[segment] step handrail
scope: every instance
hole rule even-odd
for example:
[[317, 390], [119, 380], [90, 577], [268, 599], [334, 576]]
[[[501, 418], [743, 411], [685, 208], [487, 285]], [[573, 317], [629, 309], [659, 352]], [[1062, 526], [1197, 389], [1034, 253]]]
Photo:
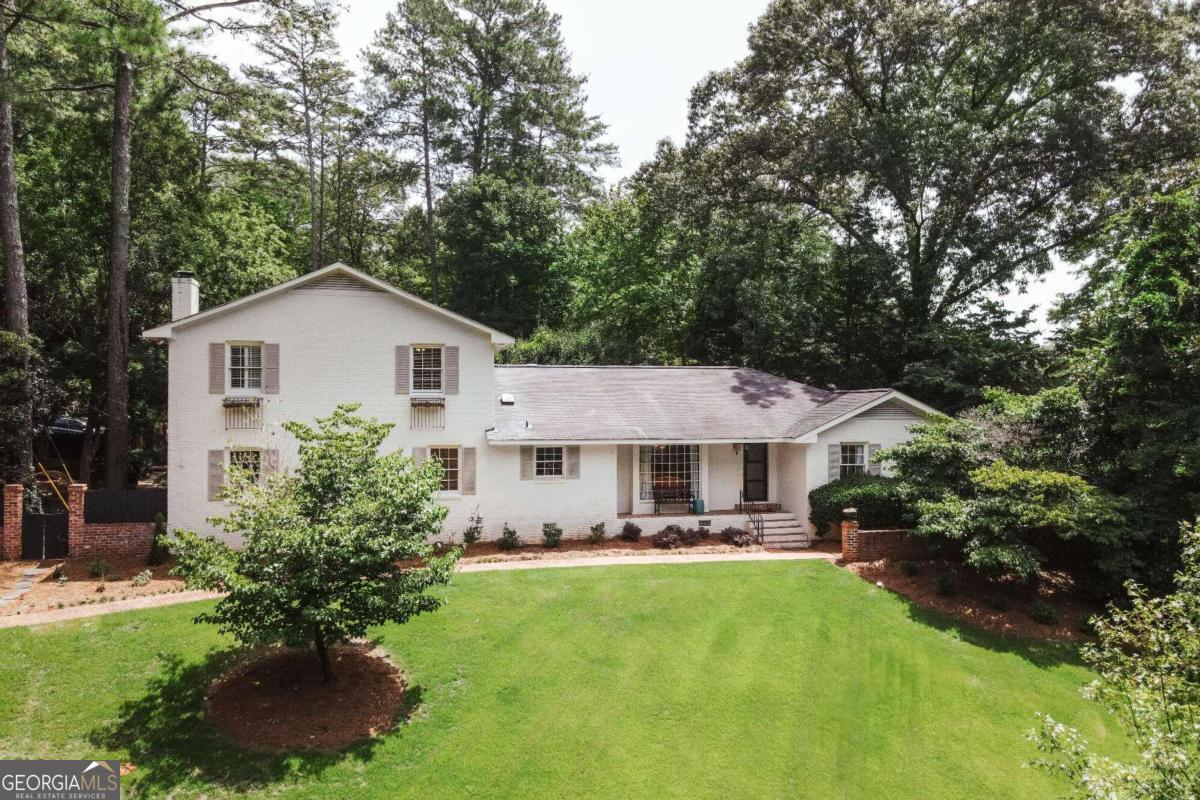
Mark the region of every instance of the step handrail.
[[765, 540], [763, 514], [756, 501], [747, 502], [744, 498], [744, 490], [739, 490], [739, 505], [747, 515], [751, 526], [754, 530], [754, 537], [759, 545], [763, 545]]

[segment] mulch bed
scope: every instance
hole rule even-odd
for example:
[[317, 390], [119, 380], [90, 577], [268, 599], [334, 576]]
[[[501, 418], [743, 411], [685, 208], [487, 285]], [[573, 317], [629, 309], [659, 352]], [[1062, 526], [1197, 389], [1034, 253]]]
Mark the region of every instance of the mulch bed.
[[[1094, 638], [1080, 630], [1081, 622], [1099, 610], [1080, 601], [1072, 578], [1064, 572], [1045, 571], [1041, 574], [1036, 587], [1014, 580], [991, 581], [957, 563], [946, 561], [915, 561], [920, 570], [916, 576], [905, 575], [900, 566], [902, 562], [880, 561], [844, 565], [851, 571], [872, 583], [881, 582], [885, 588], [904, 596], [920, 607], [936, 611], [983, 629], [1004, 635], [1035, 639], [1085, 641]], [[1055, 607], [1059, 615], [1058, 623], [1044, 624], [1030, 618], [1029, 609], [1034, 600], [1041, 600]], [[935, 576], [948, 572], [955, 576], [956, 594], [948, 596], [939, 594], [935, 587]]]
[[227, 737], [252, 750], [276, 753], [303, 750], [327, 752], [339, 751], [358, 741], [391, 730], [404, 706], [405, 686], [401, 672], [381, 653], [366, 646], [350, 645], [331, 650], [335, 681], [325, 685], [314, 651], [274, 648], [257, 658], [238, 665], [211, 686], [206, 703], [208, 717]]
[[[72, 607], [183, 591], [186, 587], [182, 579], [168, 574], [174, 564], [167, 563], [149, 568], [142, 559], [106, 559], [112, 570], [103, 581], [89, 574], [89, 565], [94, 559], [85, 557], [41, 562], [40, 567], [57, 567], [57, 574], [64, 574], [68, 581], [59, 583], [54, 572], [48, 572], [23, 596], [9, 605], [0, 608], [0, 615], [29, 614]], [[148, 569], [152, 572], [150, 582], [143, 586], [132, 586], [134, 576]], [[21, 562], [22, 569], [31, 566], [33, 562]]]

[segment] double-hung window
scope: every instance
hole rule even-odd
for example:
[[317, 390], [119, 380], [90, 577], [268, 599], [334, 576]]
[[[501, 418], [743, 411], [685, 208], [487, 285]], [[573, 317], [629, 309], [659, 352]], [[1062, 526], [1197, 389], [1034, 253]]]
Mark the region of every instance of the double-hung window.
[[232, 391], [249, 392], [256, 392], [261, 390], [263, 365], [261, 344], [229, 344], [229, 386]]
[[443, 373], [443, 348], [439, 346], [419, 346], [412, 346], [412, 393], [419, 394], [440, 395], [444, 392]]
[[562, 447], [536, 447], [534, 453], [534, 473], [536, 477], [562, 477], [564, 473], [564, 452]]
[[429, 452], [431, 457], [439, 460], [443, 471], [440, 489], [444, 491], [460, 491], [460, 449], [456, 447], [432, 447]]
[[863, 443], [841, 443], [840, 448], [840, 462], [839, 477], [844, 478], [855, 475], [865, 474], [867, 470], [867, 445]]

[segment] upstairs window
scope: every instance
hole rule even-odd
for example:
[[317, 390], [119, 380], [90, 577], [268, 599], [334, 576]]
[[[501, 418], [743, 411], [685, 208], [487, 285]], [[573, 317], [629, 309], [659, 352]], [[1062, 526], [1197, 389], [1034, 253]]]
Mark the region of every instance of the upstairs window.
[[443, 473], [440, 491], [460, 491], [460, 450], [456, 447], [432, 447], [429, 452], [431, 457], [438, 459], [442, 465]]
[[841, 454], [839, 476], [843, 478], [867, 473], [867, 445], [863, 443], [841, 443], [840, 448]]
[[538, 477], [562, 477], [564, 473], [564, 455], [562, 447], [535, 447], [534, 474]]
[[262, 470], [262, 451], [257, 449], [234, 449], [229, 452], [229, 466], [231, 470], [238, 470], [249, 475], [252, 482], [256, 483], [260, 482]]
[[262, 387], [262, 344], [230, 344], [229, 349], [229, 385], [231, 390], [254, 391], [260, 391]]
[[443, 392], [443, 348], [436, 346], [412, 346], [412, 393], [439, 394]]

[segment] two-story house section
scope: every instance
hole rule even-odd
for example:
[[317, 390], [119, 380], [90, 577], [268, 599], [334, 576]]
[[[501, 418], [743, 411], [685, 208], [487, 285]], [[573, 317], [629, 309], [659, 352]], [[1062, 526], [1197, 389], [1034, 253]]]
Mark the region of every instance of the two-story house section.
[[879, 448], [907, 439], [907, 427], [933, 410], [893, 390], [826, 391], [750, 369], [727, 367], [641, 367], [497, 366], [494, 356], [514, 339], [342, 264], [335, 264], [246, 297], [201, 311], [201, 287], [189, 272], [173, 277], [172, 321], [143, 333], [169, 346], [168, 455], [168, 522], [171, 527], [218, 533], [207, 520], [226, 511], [220, 494], [228, 466], [235, 463], [261, 475], [293, 466], [297, 447], [281, 423], [327, 415], [338, 403], [361, 402], [363, 413], [395, 425], [383, 447], [442, 462], [444, 474], [439, 500], [450, 509], [442, 536], [458, 536], [476, 510], [483, 518], [486, 538], [495, 538], [506, 523], [536, 541], [544, 521], [560, 524], [568, 535], [584, 536], [592, 524], [603, 521], [615, 533], [624, 519], [655, 516], [643, 526], [653, 531], [670, 520], [692, 526], [746, 525], [747, 508], [754, 508], [779, 545], [808, 543], [807, 491], [831, 478], [882, 469], [869, 458]]

